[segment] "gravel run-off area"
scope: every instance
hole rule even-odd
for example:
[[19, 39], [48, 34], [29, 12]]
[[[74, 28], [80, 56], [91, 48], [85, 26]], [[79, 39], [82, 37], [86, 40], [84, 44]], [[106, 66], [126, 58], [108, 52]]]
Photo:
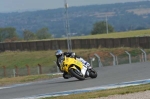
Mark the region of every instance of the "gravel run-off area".
[[128, 94], [122, 95], [112, 95], [107, 97], [95, 98], [93, 99], [150, 99], [150, 91], [143, 91], [145, 92], [140, 92]]

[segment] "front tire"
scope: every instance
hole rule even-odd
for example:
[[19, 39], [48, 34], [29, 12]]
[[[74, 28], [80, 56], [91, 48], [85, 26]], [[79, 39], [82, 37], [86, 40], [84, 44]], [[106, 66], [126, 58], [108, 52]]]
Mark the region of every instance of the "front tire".
[[89, 72], [89, 76], [92, 78], [96, 78], [97, 77], [97, 73], [94, 69], [90, 69]]
[[75, 69], [71, 68], [70, 68], [70, 73], [75, 77], [80, 80], [84, 80], [86, 78], [82, 75], [83, 74]]

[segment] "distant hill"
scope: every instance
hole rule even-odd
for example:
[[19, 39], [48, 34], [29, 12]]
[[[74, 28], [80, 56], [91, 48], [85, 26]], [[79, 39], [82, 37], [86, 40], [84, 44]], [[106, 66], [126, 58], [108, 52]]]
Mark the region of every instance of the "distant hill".
[[[93, 27], [93, 24], [98, 21], [104, 21], [107, 15], [108, 19], [108, 23], [112, 25], [115, 29], [115, 31], [124, 31], [140, 29], [150, 28], [150, 1], [143, 1], [141, 2], [134, 2], [110, 4], [98, 5], [83, 6], [77, 7], [70, 7], [68, 10], [69, 19], [70, 27], [70, 32], [74, 34], [75, 35], [89, 35]], [[54, 37], [60, 37], [64, 35], [65, 35], [65, 9], [61, 8], [57, 9], [49, 10], [45, 10], [26, 12], [22, 12], [4, 13], [0, 13], [0, 27], [7, 27], [9, 26], [14, 27], [17, 29], [17, 33], [21, 36], [24, 29], [26, 29], [34, 32], [43, 27], [48, 27], [51, 33], [52, 34], [56, 36]]]

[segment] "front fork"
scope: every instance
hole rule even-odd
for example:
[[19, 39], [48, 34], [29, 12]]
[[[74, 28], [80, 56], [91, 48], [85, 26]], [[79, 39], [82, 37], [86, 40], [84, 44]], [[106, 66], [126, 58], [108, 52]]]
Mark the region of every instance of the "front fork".
[[79, 69], [75, 66], [70, 67], [74, 69], [75, 69], [79, 72], [83, 74], [82, 75], [86, 77], [88, 73], [89, 74], [88, 72], [87, 74], [88, 70], [87, 68], [83, 66], [84, 67], [80, 70], [82, 71], [78, 70]]
[[94, 70], [91, 69], [93, 68], [91, 67], [87, 69], [85, 77], [89, 77], [90, 76], [90, 72]]

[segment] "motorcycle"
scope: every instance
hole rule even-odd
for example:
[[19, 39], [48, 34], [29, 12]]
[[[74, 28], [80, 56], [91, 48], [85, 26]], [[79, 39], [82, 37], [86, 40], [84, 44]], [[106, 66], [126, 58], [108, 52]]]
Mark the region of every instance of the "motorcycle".
[[67, 73], [68, 74], [72, 77], [74, 77], [80, 80], [83, 80], [88, 77], [95, 78], [97, 77], [97, 73], [92, 67], [88, 68], [85, 66], [84, 66], [82, 62], [74, 58], [63, 56], [62, 55], [62, 59], [61, 57], [59, 64], [60, 62], [61, 69], [62, 71]]

